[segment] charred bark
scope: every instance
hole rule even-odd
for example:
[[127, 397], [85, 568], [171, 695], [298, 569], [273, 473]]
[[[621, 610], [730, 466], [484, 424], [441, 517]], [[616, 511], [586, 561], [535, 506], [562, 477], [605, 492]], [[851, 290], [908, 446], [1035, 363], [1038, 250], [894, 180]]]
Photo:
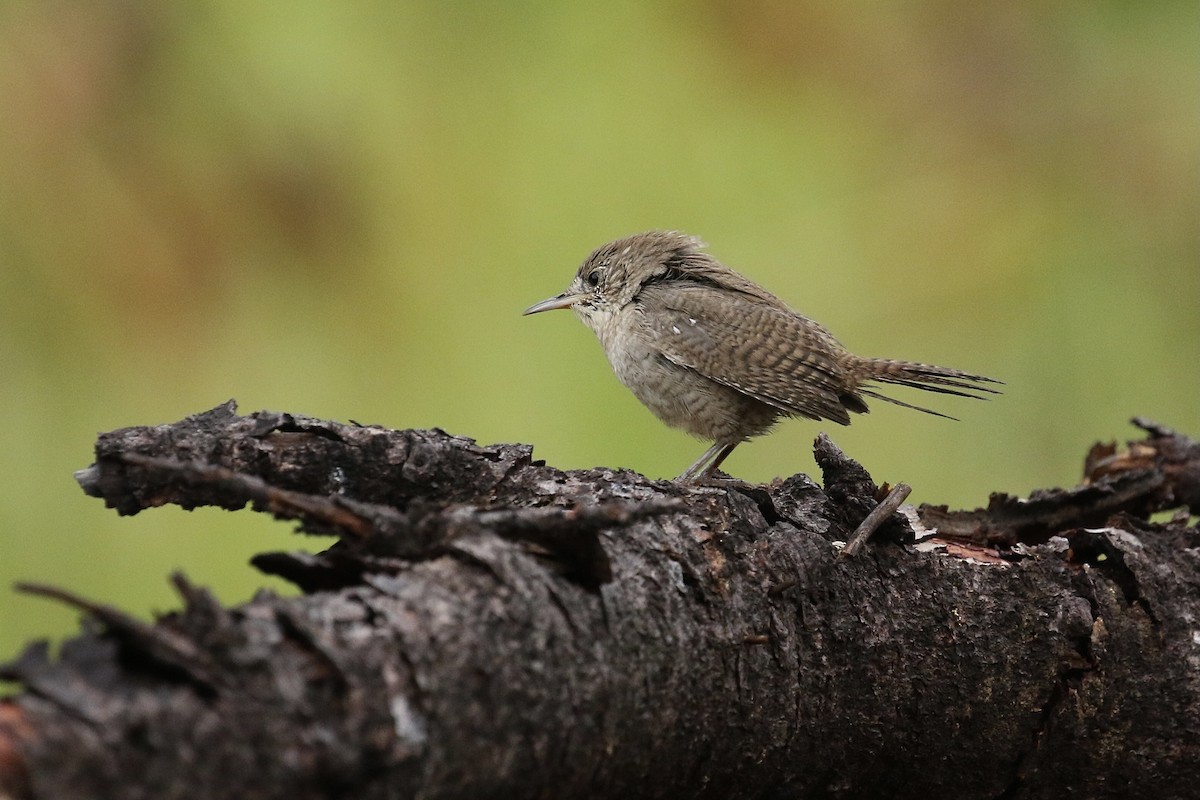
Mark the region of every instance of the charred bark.
[[241, 417], [231, 403], [171, 425], [115, 431], [99, 438], [94, 465], [77, 476], [85, 490], [125, 515], [158, 505], [252, 507], [340, 540], [322, 554], [263, 553], [254, 563], [299, 585], [305, 594], [289, 599], [266, 594], [230, 609], [176, 575], [183, 608], [150, 624], [52, 587], [25, 587], [79, 607], [92, 622], [53, 659], [37, 644], [1, 672], [24, 688], [0, 707], [0, 795], [18, 798], [783, 797], [1191, 797], [1200, 781], [1200, 675], [1195, 620], [1200, 618], [1200, 536], [1183, 515], [1164, 525], [1146, 521], [1149, 511], [1195, 502], [1196, 443], [1145, 422], [1150, 437], [1126, 451], [1092, 451], [1087, 487], [1038, 495], [1038, 517], [1010, 499], [975, 513], [904, 507], [855, 558], [840, 558], [840, 545], [887, 493], [823, 436], [816, 445], [825, 488], [800, 475], [763, 487], [729, 481], [690, 487], [613, 470], [560, 471], [533, 460], [528, 446], [485, 446], [438, 431], [396, 431], [265, 412]]

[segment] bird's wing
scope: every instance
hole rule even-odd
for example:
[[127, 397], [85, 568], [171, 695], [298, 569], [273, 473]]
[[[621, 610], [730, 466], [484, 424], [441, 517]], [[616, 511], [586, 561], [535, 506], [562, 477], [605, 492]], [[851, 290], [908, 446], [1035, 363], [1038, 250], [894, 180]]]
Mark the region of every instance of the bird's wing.
[[822, 326], [789, 310], [767, 305], [744, 295], [699, 284], [676, 282], [645, 286], [638, 297], [646, 331], [667, 359], [788, 413], [849, 424], [849, 415], [842, 399], [849, 393], [837, 356], [840, 346]]

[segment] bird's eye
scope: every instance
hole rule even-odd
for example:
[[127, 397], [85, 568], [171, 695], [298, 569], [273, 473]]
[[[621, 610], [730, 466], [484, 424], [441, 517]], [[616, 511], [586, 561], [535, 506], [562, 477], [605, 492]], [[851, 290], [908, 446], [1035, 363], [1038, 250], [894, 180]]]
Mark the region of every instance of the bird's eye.
[[585, 281], [588, 286], [592, 288], [596, 288], [600, 282], [600, 270], [594, 270], [585, 275]]

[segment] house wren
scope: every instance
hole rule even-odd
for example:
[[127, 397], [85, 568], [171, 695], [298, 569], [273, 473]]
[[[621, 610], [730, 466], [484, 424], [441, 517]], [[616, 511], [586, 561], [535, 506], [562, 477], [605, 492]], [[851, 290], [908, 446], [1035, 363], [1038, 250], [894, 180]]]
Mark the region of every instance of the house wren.
[[866, 398], [879, 399], [939, 416], [947, 415], [878, 394], [871, 382], [892, 384], [972, 398], [997, 391], [985, 385], [1000, 381], [954, 369], [912, 362], [854, 356], [821, 325], [795, 312], [770, 292], [703, 253], [698, 238], [675, 232], [651, 231], [611, 242], [597, 249], [584, 261], [566, 292], [526, 308], [524, 315], [568, 307], [596, 334], [619, 380], [662, 421], [714, 444], [678, 478], [685, 482], [710, 476], [738, 444], [768, 431], [782, 415], [850, 424], [849, 412], [868, 413]]

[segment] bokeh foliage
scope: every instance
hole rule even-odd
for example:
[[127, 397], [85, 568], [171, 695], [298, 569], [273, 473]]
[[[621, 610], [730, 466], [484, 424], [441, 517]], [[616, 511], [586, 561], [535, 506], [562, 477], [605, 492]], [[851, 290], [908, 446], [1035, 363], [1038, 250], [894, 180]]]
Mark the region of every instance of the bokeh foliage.
[[[1142, 413], [1200, 436], [1200, 7], [1193, 2], [907, 3], [673, 2], [553, 3], [28, 1], [0, 5], [0, 477], [0, 659], [34, 636], [61, 636], [75, 627], [74, 613], [8, 591], [17, 578], [52, 582], [143, 614], [174, 607], [163, 576], [178, 567], [232, 603], [270, 585], [244, 562], [255, 551], [310, 546], [285, 525], [243, 514], [165, 509], [122, 520], [77, 490], [70, 473], [88, 464], [96, 432], [172, 420], [236, 396], [245, 411], [265, 408], [537, 444], [537, 455], [560, 467], [629, 466], [656, 477], [677, 474], [705, 446], [660, 426], [612, 377], [592, 336], [567, 313], [521, 319], [521, 308], [559, 291], [593, 246], [634, 231], [668, 226], [704, 236], [716, 254], [830, 327], [855, 351], [955, 365], [1004, 378], [1008, 394], [990, 404], [945, 401], [957, 424], [886, 406], [832, 435], [880, 479], [912, 483], [916, 500], [976, 505], [991, 491], [1073, 483], [1090, 442], [1129, 435], [1126, 418]], [[808, 447], [819, 426], [795, 421], [733, 455], [726, 469], [752, 481], [814, 468]]]

